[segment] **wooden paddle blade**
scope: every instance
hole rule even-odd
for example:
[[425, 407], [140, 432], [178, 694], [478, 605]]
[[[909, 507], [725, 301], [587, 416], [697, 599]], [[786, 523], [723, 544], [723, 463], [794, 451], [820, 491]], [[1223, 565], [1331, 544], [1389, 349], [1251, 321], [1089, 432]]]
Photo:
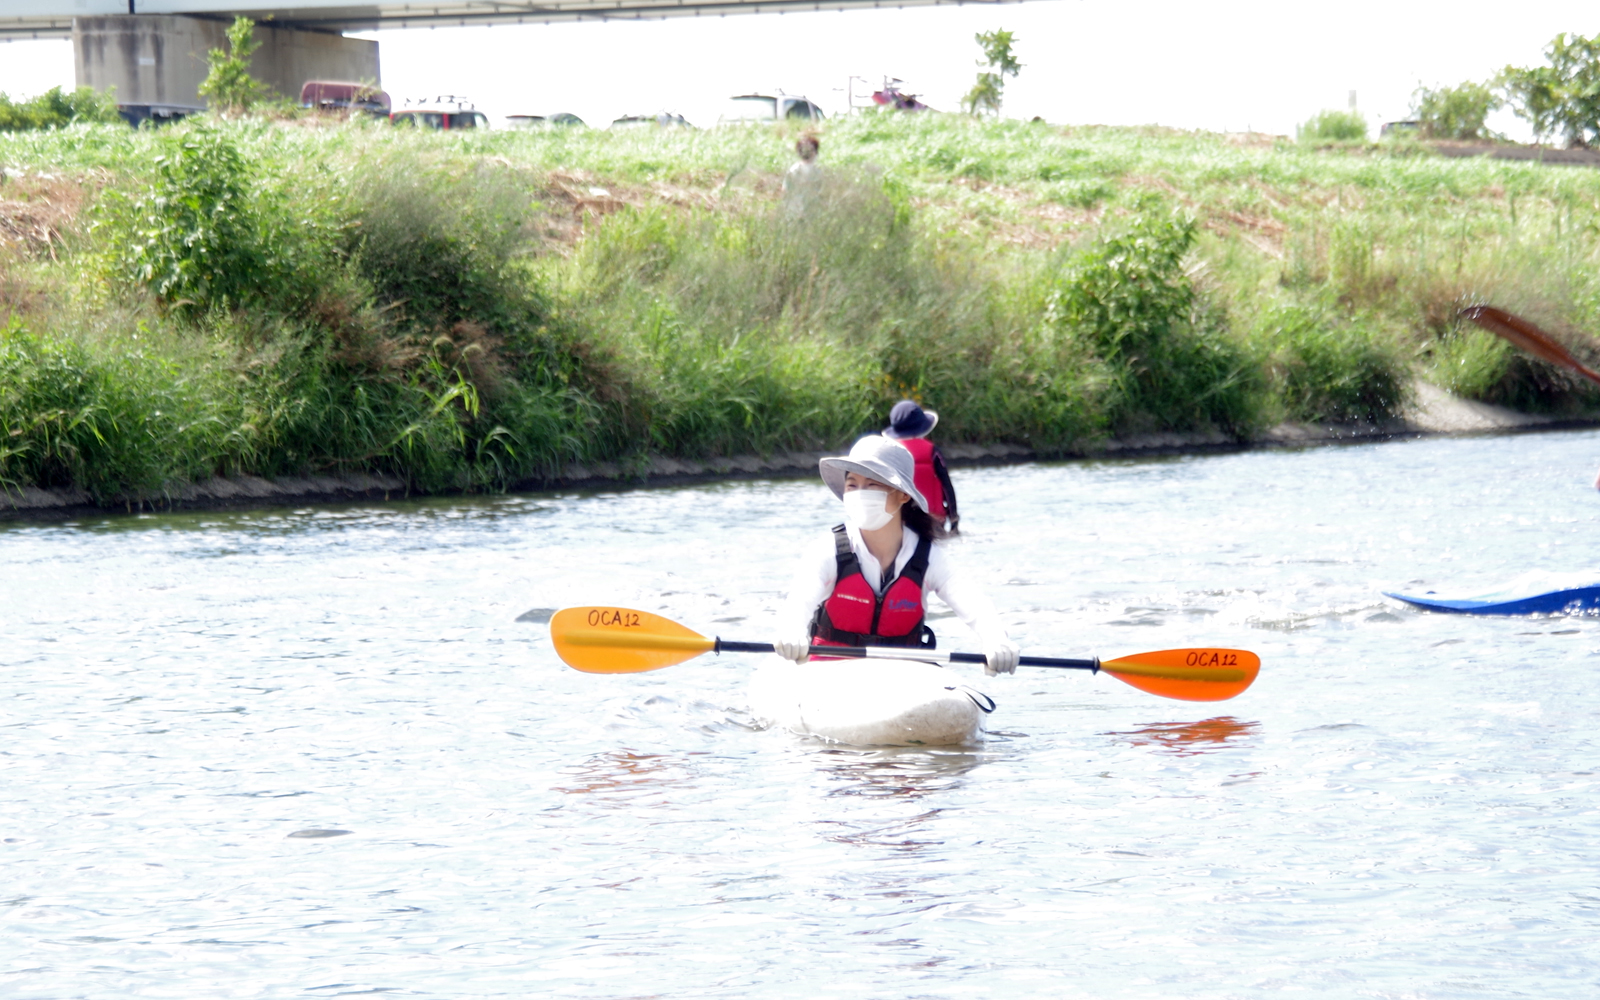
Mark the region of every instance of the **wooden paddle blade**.
[[1460, 315], [1506, 340], [1526, 352], [1556, 365], [1568, 367], [1600, 385], [1600, 374], [1584, 365], [1561, 344], [1548, 334], [1529, 321], [1492, 306], [1480, 305], [1461, 309]]
[[616, 607], [577, 607], [559, 610], [550, 620], [550, 633], [557, 655], [572, 668], [589, 673], [629, 673], [650, 671], [674, 665], [712, 650], [715, 642], [667, 618], [646, 612]]
[[1259, 657], [1250, 651], [1222, 648], [1183, 648], [1142, 653], [1102, 662], [1101, 670], [1134, 687], [1151, 694], [1185, 701], [1218, 701], [1232, 698], [1247, 689], [1257, 677], [1260, 665]]

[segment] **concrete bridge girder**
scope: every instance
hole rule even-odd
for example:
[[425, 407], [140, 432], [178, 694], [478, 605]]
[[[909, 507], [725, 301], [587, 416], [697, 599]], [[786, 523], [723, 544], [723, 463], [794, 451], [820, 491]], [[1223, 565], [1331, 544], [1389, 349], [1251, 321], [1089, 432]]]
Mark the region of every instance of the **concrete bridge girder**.
[[633, 21], [666, 18], [972, 4], [996, 6], [1021, 0], [426, 0], [82, 0], [0, 0], [0, 39], [71, 37], [74, 42], [77, 85], [103, 90], [115, 86], [117, 103], [127, 106], [164, 106], [177, 112], [205, 106], [197, 91], [208, 70], [206, 52], [225, 46], [225, 29], [236, 14], [255, 18], [261, 46], [252, 59], [252, 75], [293, 99], [307, 79], [342, 80], [381, 84], [377, 41], [346, 38], [341, 32], [406, 27], [533, 24], [572, 21]]
[[[207, 52], [226, 48], [227, 20], [174, 15], [124, 15], [75, 17], [73, 27], [76, 84], [102, 91], [114, 87], [118, 104], [198, 110], [207, 104], [197, 91], [208, 72]], [[287, 98], [297, 99], [303, 82], [312, 79], [380, 82], [379, 47], [376, 41], [343, 37], [339, 34], [257, 24], [255, 36], [262, 44], [252, 57], [251, 74]]]

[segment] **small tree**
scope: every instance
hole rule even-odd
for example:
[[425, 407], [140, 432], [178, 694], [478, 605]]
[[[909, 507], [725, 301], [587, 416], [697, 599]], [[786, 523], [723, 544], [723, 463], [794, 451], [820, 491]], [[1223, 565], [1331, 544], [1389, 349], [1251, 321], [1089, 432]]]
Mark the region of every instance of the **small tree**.
[[1505, 104], [1489, 84], [1466, 81], [1454, 88], [1446, 87], [1431, 89], [1419, 86], [1412, 97], [1412, 116], [1418, 120], [1422, 133], [1430, 138], [1467, 140], [1495, 138], [1485, 127], [1487, 115]]
[[213, 49], [208, 52], [209, 71], [198, 92], [208, 98], [224, 113], [234, 114], [247, 112], [257, 104], [269, 99], [273, 96], [269, 86], [251, 76], [249, 71], [252, 55], [262, 44], [253, 38], [254, 20], [240, 16], [226, 31], [230, 50]]
[[975, 85], [962, 100], [962, 105], [969, 113], [976, 114], [982, 111], [988, 111], [998, 116], [1001, 106], [1005, 76], [1016, 77], [1022, 67], [1012, 51], [1013, 33], [1004, 30], [976, 34], [975, 38], [984, 54], [984, 59], [978, 61], [978, 65], [988, 67], [987, 71], [979, 73]]
[[1571, 146], [1584, 147], [1600, 136], [1600, 35], [1590, 38], [1562, 33], [1555, 38], [1545, 50], [1549, 65], [1529, 68], [1506, 67], [1498, 80], [1514, 113], [1529, 122], [1539, 140], [1559, 134]]

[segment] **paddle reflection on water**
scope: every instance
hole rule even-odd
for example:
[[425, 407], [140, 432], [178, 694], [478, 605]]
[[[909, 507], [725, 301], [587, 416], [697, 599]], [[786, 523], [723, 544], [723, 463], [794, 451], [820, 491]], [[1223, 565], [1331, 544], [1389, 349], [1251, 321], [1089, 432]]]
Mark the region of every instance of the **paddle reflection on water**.
[[1101, 735], [1117, 738], [1117, 742], [1156, 748], [1156, 752], [1176, 756], [1192, 756], [1217, 752], [1225, 747], [1248, 748], [1255, 746], [1250, 740], [1261, 732], [1259, 723], [1242, 721], [1231, 716], [1222, 716], [1188, 723], [1159, 723], [1142, 726], [1130, 731], [1108, 732]]
[[569, 784], [552, 786], [551, 790], [569, 795], [590, 795], [619, 800], [618, 805], [635, 805], [640, 796], [653, 793], [665, 793], [670, 787], [692, 780], [693, 776], [680, 757], [692, 755], [638, 753], [632, 750], [619, 749], [593, 755], [580, 764], [562, 770], [576, 780]]
[[[817, 752], [810, 762], [826, 786], [822, 799], [846, 798], [863, 802], [864, 809], [822, 809], [812, 821], [828, 843], [885, 850], [897, 858], [931, 851], [934, 858], [946, 844], [944, 837], [934, 835], [933, 828], [947, 810], [943, 806], [924, 807], [922, 800], [931, 796], [934, 801], [946, 800], [968, 782], [966, 777], [989, 759], [985, 753], [907, 748], [856, 749], [833, 747]], [[864, 881], [877, 886], [873, 894], [889, 898], [919, 897], [918, 887], [933, 877], [899, 869], [864, 875]]]
[[829, 748], [820, 752], [819, 772], [839, 783], [825, 794], [830, 797], [841, 796], [881, 797], [915, 799], [934, 793], [948, 791], [961, 785], [965, 776], [987, 760], [987, 756], [980, 752], [885, 747], [872, 749]]
[[[863, 826], [839, 820], [817, 820], [817, 825], [825, 829], [824, 839], [832, 843], [881, 848], [885, 848], [895, 852], [912, 853], [944, 846], [944, 840], [918, 838], [928, 823], [938, 818], [943, 810], [934, 809], [912, 816]], [[903, 880], [898, 880], [896, 886], [903, 885]]]

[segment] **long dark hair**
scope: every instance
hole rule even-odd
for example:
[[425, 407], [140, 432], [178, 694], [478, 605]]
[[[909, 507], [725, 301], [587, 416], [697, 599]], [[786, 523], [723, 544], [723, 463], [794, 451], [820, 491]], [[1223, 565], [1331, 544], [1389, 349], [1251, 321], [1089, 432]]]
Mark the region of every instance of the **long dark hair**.
[[902, 522], [920, 537], [937, 541], [947, 539], [955, 533], [947, 529], [943, 524], [936, 522], [930, 514], [919, 507], [914, 500], [908, 500], [901, 508]]

